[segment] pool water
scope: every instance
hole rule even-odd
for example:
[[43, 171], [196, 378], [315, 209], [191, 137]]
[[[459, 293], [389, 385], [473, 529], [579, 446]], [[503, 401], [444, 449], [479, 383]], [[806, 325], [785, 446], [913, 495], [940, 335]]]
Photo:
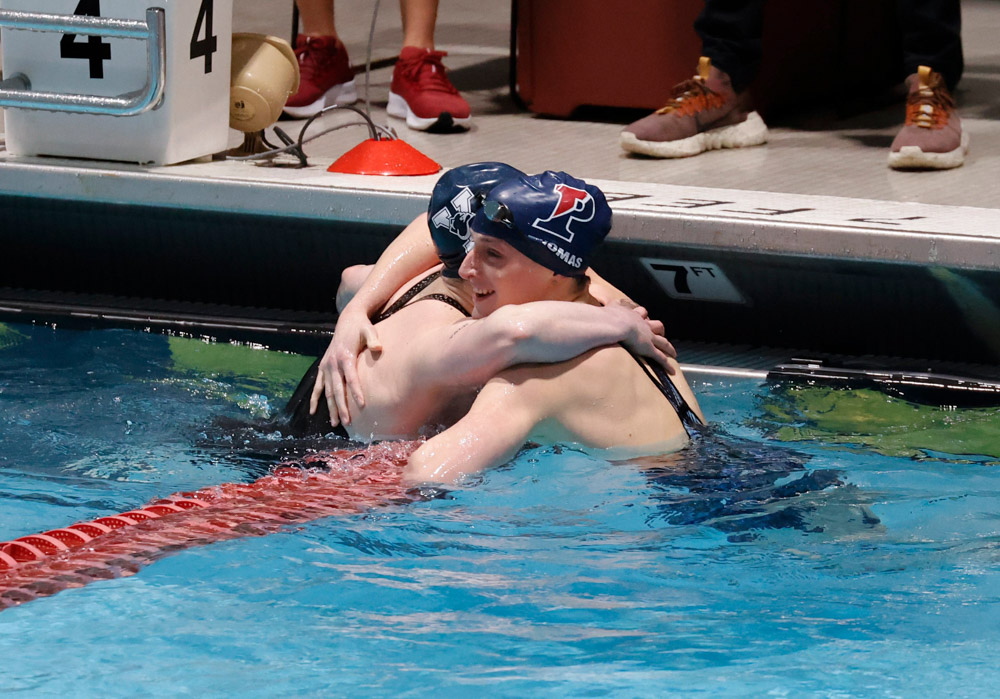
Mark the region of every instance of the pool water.
[[[40, 696], [233, 695], [568, 696], [759, 695], [872, 696], [981, 696], [1000, 679], [1000, 486], [998, 410], [939, 410], [851, 392], [765, 384], [755, 380], [708, 377], [692, 381], [706, 415], [721, 428], [684, 455], [637, 464], [609, 463], [567, 448], [536, 448], [447, 496], [290, 526], [279, 533], [191, 548], [158, 561], [131, 577], [103, 581], [0, 611], [0, 692]], [[229, 481], [250, 482], [296, 448], [273, 435], [274, 450], [228, 438], [211, 426], [218, 417], [264, 418], [279, 407], [310, 358], [123, 330], [84, 331], [0, 325], [0, 541], [137, 507], [158, 496]], [[888, 436], [884, 445], [869, 429], [873, 423]]]

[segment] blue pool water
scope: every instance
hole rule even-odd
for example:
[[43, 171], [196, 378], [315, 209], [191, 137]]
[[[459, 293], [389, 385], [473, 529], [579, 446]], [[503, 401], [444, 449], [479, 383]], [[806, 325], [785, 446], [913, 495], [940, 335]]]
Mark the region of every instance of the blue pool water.
[[[566, 449], [534, 449], [448, 497], [297, 525], [281, 533], [189, 549], [159, 561], [132, 577], [102, 581], [0, 612], [0, 692], [40, 696], [230, 695], [659, 696], [675, 694], [745, 696], [981, 696], [1000, 679], [1000, 460], [989, 447], [997, 411], [931, 411], [897, 402], [867, 414], [888, 435], [882, 440], [843, 431], [863, 395], [778, 389], [753, 380], [694, 379], [703, 409], [726, 433], [685, 457], [647, 465], [613, 464]], [[282, 456], [228, 441], [208, 427], [217, 416], [263, 416], [278, 406], [306, 359], [119, 330], [82, 331], [0, 325], [0, 541], [130, 509], [161, 495], [223, 482], [253, 480]]]

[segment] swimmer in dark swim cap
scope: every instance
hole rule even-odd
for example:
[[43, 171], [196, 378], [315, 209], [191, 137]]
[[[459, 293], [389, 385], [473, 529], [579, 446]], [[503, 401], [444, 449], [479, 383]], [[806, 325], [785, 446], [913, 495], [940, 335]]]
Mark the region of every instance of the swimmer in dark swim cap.
[[437, 255], [443, 264], [442, 276], [459, 280], [459, 267], [472, 246], [470, 224], [490, 190], [501, 182], [525, 173], [505, 164], [496, 162], [484, 162], [463, 166], [446, 172], [438, 181], [433, 190], [428, 210], [428, 224]]
[[[704, 421], [691, 390], [675, 365], [674, 380], [655, 372], [627, 349], [618, 345], [599, 347], [564, 362], [513, 367], [498, 373], [483, 387], [469, 411], [455, 425], [427, 441], [410, 458], [406, 476], [411, 482], [451, 482], [466, 474], [508, 461], [525, 442], [574, 444], [613, 459], [673, 451], [681, 448]], [[611, 229], [611, 211], [601, 190], [563, 172], [545, 172], [534, 176], [518, 175], [492, 188], [472, 222], [473, 248], [460, 267], [460, 276], [471, 284], [474, 302], [473, 317], [490, 319], [532, 301], [562, 302], [566, 308], [590, 307], [597, 302], [589, 292], [585, 272], [595, 250]]]
[[[470, 234], [467, 227], [496, 183], [525, 175], [501, 163], [478, 163], [454, 169], [441, 177], [431, 198], [428, 215], [419, 217], [385, 252], [341, 314], [335, 337], [319, 365], [310, 407], [316, 413], [324, 393], [333, 425], [342, 422], [353, 439], [415, 438], [431, 428], [453, 422], [469, 407], [477, 389], [499, 370], [518, 363], [560, 361], [601, 345], [622, 341], [663, 364], [674, 348], [652, 329], [663, 330], [627, 308], [558, 303], [511, 306], [495, 318], [473, 323], [465, 320], [473, 303], [468, 283], [457, 276]], [[389, 280], [417, 258], [426, 259], [430, 253], [443, 262], [432, 274], [416, 274], [397, 291]], [[360, 352], [356, 366], [348, 366]], [[338, 344], [340, 334], [349, 338]]]
[[[534, 176], [519, 174], [493, 188], [474, 218], [472, 227], [476, 234], [504, 242], [529, 261], [548, 270], [561, 277], [574, 278], [580, 283], [585, 280], [591, 254], [611, 230], [611, 211], [601, 190], [565, 173], [548, 171]], [[489, 294], [474, 294], [476, 317], [488, 315], [494, 309], [509, 303], [522, 303], [540, 298], [545, 292], [526, 283], [523, 287], [516, 285], [506, 290], [507, 295], [497, 297], [497, 289]], [[535, 278], [527, 274], [521, 281], [527, 282]]]
[[[522, 173], [512, 166], [497, 162], [482, 162], [461, 166], [448, 171], [439, 178], [432, 192], [427, 214], [418, 216], [386, 250], [375, 265], [355, 265], [344, 270], [337, 294], [338, 311], [343, 312], [348, 303], [367, 281], [365, 304], [372, 315], [384, 305], [390, 297], [414, 277], [429, 271], [434, 264], [442, 263], [441, 276], [458, 280], [458, 268], [471, 246], [469, 224], [489, 190], [502, 181]], [[391, 267], [380, 262], [391, 262]]]

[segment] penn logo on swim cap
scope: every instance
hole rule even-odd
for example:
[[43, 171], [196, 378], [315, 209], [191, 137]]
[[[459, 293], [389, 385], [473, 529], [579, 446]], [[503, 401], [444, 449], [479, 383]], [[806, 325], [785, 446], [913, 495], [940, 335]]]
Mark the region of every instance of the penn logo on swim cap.
[[585, 273], [593, 249], [606, 237], [611, 227], [611, 211], [602, 190], [563, 172], [547, 171], [537, 175], [519, 175], [499, 184], [490, 191], [480, 210], [473, 219], [472, 229], [476, 232], [502, 239], [530, 259], [563, 276], [579, 276]]
[[563, 239], [568, 242], [572, 242], [575, 236], [573, 224], [577, 222], [583, 224], [593, 219], [596, 208], [594, 197], [586, 190], [559, 183], [554, 189], [559, 193], [559, 198], [551, 214], [546, 219], [538, 218], [531, 224], [534, 228]]
[[450, 170], [440, 177], [433, 190], [428, 211], [428, 221], [431, 235], [439, 257], [444, 264], [443, 276], [458, 278], [458, 270], [471, 245], [469, 226], [487, 193], [498, 183], [523, 174], [520, 170], [500, 162], [482, 162], [464, 165]]

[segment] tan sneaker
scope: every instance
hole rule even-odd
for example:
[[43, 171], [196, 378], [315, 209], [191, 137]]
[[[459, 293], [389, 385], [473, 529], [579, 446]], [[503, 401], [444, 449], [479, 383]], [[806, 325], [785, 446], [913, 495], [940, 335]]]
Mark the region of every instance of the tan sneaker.
[[749, 111], [747, 93], [735, 94], [728, 74], [711, 66], [710, 58], [700, 57], [697, 75], [677, 85], [672, 89], [669, 102], [662, 108], [625, 128], [620, 135], [620, 144], [626, 151], [662, 158], [688, 157], [713, 149], [746, 147], [765, 143], [768, 138], [767, 128], [757, 111]]
[[952, 98], [941, 75], [933, 71], [927, 66], [920, 66], [917, 73], [906, 78], [909, 89], [905, 124], [893, 141], [888, 158], [889, 167], [897, 169], [946, 169], [962, 166], [969, 144], [968, 135], [964, 132]]

